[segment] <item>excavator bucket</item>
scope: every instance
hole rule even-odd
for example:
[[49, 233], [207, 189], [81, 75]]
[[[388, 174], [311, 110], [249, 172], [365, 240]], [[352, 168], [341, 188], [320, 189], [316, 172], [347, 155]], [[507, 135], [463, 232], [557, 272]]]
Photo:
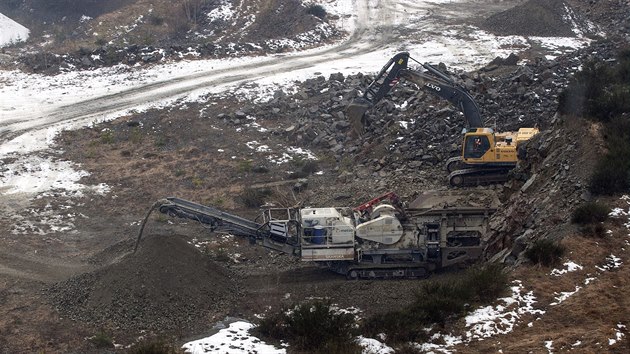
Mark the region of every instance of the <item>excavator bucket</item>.
[[365, 112], [373, 105], [366, 99], [362, 97], [357, 98], [348, 105], [346, 109], [346, 115], [348, 119], [351, 124], [352, 128], [357, 136], [361, 136], [363, 132], [364, 125], [363, 124], [363, 119]]

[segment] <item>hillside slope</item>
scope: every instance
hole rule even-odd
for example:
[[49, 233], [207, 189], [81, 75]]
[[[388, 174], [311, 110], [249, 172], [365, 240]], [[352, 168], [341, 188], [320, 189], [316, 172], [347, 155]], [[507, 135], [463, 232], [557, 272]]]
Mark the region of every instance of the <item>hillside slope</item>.
[[[265, 54], [289, 51], [322, 45], [343, 35], [341, 31], [330, 24], [331, 18], [322, 7], [296, 0], [188, 0], [175, 3], [165, 0], [121, 0], [110, 2], [102, 2], [67, 0], [60, 3], [35, 0], [26, 0], [0, 4], [0, 10], [25, 23], [33, 32], [26, 50], [16, 50], [24, 69], [52, 73], [77, 67], [86, 69], [117, 64], [153, 63], [167, 58], [171, 60]], [[43, 53], [50, 58], [42, 58]]]

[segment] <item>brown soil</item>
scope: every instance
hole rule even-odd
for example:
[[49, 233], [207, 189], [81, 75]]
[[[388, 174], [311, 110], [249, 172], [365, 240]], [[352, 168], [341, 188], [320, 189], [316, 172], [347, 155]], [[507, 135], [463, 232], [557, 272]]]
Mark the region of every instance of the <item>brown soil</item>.
[[[520, 319], [520, 324], [512, 333], [495, 337], [456, 348], [458, 352], [465, 353], [494, 352], [501, 348], [506, 353], [520, 353], [524, 352], [547, 353], [544, 345], [545, 341], [553, 341], [553, 352], [564, 352], [593, 353], [599, 352], [616, 353], [626, 353], [630, 348], [627, 328], [619, 330], [625, 335], [616, 345], [609, 345], [609, 339], [615, 339], [619, 324], [625, 325], [630, 317], [630, 305], [625, 286], [630, 280], [630, 270], [627, 266], [627, 229], [617, 229], [618, 219], [606, 223], [606, 228], [616, 230], [613, 235], [603, 238], [585, 237], [576, 232], [567, 236], [562, 243], [569, 251], [563, 261], [569, 260], [581, 265], [584, 269], [565, 274], [559, 277], [550, 275], [551, 268], [526, 266], [517, 268], [512, 274], [512, 278], [523, 280], [527, 291], [532, 290], [537, 298], [536, 308], [547, 312], [537, 320], [531, 317]], [[622, 259], [624, 264], [619, 268], [603, 271], [597, 268], [603, 266], [611, 252]], [[576, 291], [576, 285], [582, 289], [558, 305], [552, 305], [559, 293]], [[584, 282], [589, 278], [595, 278], [587, 284]]]

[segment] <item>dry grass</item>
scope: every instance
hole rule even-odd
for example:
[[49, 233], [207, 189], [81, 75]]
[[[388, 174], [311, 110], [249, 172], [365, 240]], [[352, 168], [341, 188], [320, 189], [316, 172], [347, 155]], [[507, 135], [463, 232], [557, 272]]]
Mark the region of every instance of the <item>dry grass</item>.
[[[180, 30], [188, 30], [186, 16], [180, 4], [165, 0], [138, 0], [109, 13], [104, 14], [83, 24], [81, 28], [86, 31], [85, 35], [75, 39], [61, 37], [57, 38], [65, 41], [51, 44], [53, 50], [57, 52], [72, 52], [82, 47], [91, 48], [105, 44], [111, 41], [115, 44], [123, 46], [127, 44], [155, 45], [161, 40], [176, 36]], [[153, 9], [149, 14], [148, 9]]]
[[[614, 339], [617, 332], [618, 324], [629, 325], [630, 315], [630, 273], [627, 241], [630, 239], [626, 227], [620, 227], [619, 222], [611, 221], [606, 223], [606, 228], [614, 231], [602, 240], [573, 235], [566, 237], [562, 243], [568, 251], [562, 262], [572, 261], [582, 266], [582, 270], [568, 273], [558, 277], [550, 275], [550, 268], [535, 266], [520, 267], [512, 273], [512, 278], [522, 280], [527, 291], [532, 290], [538, 301], [536, 307], [546, 311], [539, 321], [529, 318], [521, 318], [518, 327], [511, 333], [471, 344], [465, 347], [457, 348], [459, 353], [495, 352], [500, 348], [505, 353], [547, 353], [545, 341], [553, 341], [553, 352], [600, 353], [606, 352], [619, 353], [627, 353], [630, 349], [629, 334], [627, 328], [621, 332], [626, 335], [621, 341], [611, 346], [608, 339]], [[607, 271], [597, 270], [611, 253], [622, 259], [623, 264], [620, 268]], [[551, 306], [559, 292], [574, 292], [577, 286], [582, 287], [579, 291], [560, 304]], [[596, 278], [586, 284], [586, 278]], [[532, 323], [531, 328], [526, 324]]]

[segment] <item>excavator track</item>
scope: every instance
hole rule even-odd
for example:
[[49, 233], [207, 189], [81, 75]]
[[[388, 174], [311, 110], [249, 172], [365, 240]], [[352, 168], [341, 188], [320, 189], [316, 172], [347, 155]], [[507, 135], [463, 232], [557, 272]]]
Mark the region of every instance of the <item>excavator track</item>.
[[446, 165], [446, 169], [449, 174], [455, 171], [465, 168], [465, 163], [464, 165], [462, 156], [455, 156], [457, 157], [452, 157], [447, 160]]
[[509, 172], [513, 167], [496, 167], [494, 168], [470, 168], [458, 170], [451, 172], [448, 177], [449, 184], [454, 187], [477, 186], [498, 183], [503, 183], [507, 181]]

